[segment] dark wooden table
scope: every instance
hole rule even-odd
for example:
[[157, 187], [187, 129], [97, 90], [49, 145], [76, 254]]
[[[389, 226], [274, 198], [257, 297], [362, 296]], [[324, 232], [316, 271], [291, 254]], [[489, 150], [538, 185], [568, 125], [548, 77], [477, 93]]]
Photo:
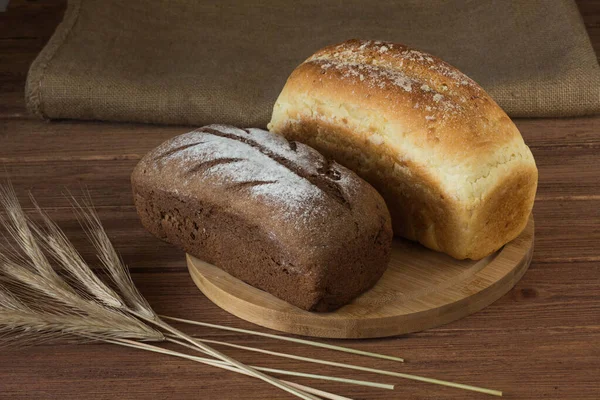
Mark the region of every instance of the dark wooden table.
[[[600, 399], [600, 117], [568, 119], [536, 119], [515, 121], [534, 154], [541, 174], [535, 208], [536, 230], [535, 255], [529, 271], [510, 293], [479, 313], [439, 328], [384, 340], [332, 341], [365, 350], [401, 355], [409, 361], [405, 365], [301, 347], [271, 340], [201, 328], [188, 331], [231, 342], [389, 369], [505, 390], [506, 397], [520, 399]], [[7, 13], [0, 13], [0, 164], [0, 178], [9, 175], [21, 199], [26, 200], [29, 189], [74, 240], [86, 257], [93, 261], [93, 252], [82, 236], [62, 192], [65, 187], [77, 191], [81, 185], [89, 189], [106, 228], [133, 274], [134, 280], [158, 312], [233, 326], [268, 331], [240, 320], [219, 309], [198, 292], [187, 272], [183, 254], [146, 233], [139, 223], [131, 202], [129, 174], [141, 156], [164, 140], [187, 130], [183, 127], [163, 127], [129, 124], [66, 122], [45, 123], [30, 117], [24, 108], [23, 87], [29, 65], [51, 34], [64, 12], [64, 1], [38, 1], [12, 0]], [[266, 384], [250, 378], [177, 359], [109, 345], [59, 345], [0, 351], [0, 399], [237, 399], [292, 398]], [[487, 396], [364, 373], [359, 377], [399, 384], [395, 392], [300, 379], [296, 381], [355, 398], [474, 399]], [[227, 353], [242, 361], [303, 371], [315, 371], [314, 365], [228, 349]], [[600, 1], [578, 2], [597, 52], [600, 46]], [[319, 367], [320, 372], [349, 378], [358, 374], [332, 367]]]

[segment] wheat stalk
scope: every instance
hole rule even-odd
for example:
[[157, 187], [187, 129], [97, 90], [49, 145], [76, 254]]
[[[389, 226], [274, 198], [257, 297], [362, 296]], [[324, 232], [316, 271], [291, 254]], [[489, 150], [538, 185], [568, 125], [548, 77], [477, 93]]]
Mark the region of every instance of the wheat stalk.
[[30, 196], [31, 201], [40, 216], [46, 227], [45, 235], [42, 231], [37, 230], [38, 235], [44, 242], [48, 250], [54, 257], [58, 263], [70, 273], [74, 280], [89, 292], [94, 297], [103, 303], [110, 307], [123, 308], [125, 305], [118, 294], [101, 280], [89, 267], [82, 257], [62, 231], [41, 208], [32, 196]]
[[[302, 377], [345, 383], [391, 390], [394, 390], [394, 385], [381, 383], [343, 378], [316, 374], [298, 372], [257, 366], [253, 366], [253, 368], [267, 372], [271, 372], [277, 374]], [[149, 349], [153, 351], [159, 348], [160, 353], [171, 355], [177, 357], [189, 359], [198, 362], [218, 366], [229, 365], [221, 361], [208, 359], [170, 350], [144, 343], [140, 343], [125, 339], [114, 339], [114, 341], [131, 345], [130, 347], [137, 347], [141, 349]], [[197, 351], [197, 349], [187, 344], [171, 338], [169, 341]]]
[[[364, 381], [351, 379], [341, 378], [329, 376], [319, 375], [301, 373], [294, 371], [288, 371], [264, 367], [252, 366], [254, 368], [266, 372], [271, 372], [284, 375], [290, 375], [297, 376], [310, 377], [316, 379], [335, 381], [340, 382], [358, 385], [389, 389], [391, 390], [394, 389], [394, 385], [378, 383], [369, 381]], [[167, 341], [186, 347], [193, 350], [198, 351], [196, 347], [189, 345], [167, 335]]]
[[384, 370], [365, 367], [361, 366], [330, 361], [306, 357], [245, 346], [214, 340], [196, 338], [197, 341], [220, 345], [274, 356], [291, 359], [313, 363], [338, 367], [368, 372], [418, 381], [456, 388], [471, 391], [483, 393], [496, 396], [502, 396], [502, 391], [463, 384], [415, 375]]
[[[2, 220], [6, 229], [13, 239], [15, 244], [10, 251], [0, 252], [0, 278], [6, 285], [12, 287], [12, 294], [5, 290], [5, 294], [0, 300], [0, 307], [7, 306], [1, 311], [23, 312], [22, 330], [26, 328], [25, 321], [36, 312], [47, 321], [50, 315], [69, 316], [73, 318], [85, 318], [92, 323], [105, 324], [105, 328], [120, 327], [125, 332], [131, 332], [127, 337], [136, 337], [146, 340], [164, 340], [164, 335], [121, 310], [105, 306], [95, 298], [83, 296], [61, 276], [53, 268], [44, 253], [40, 244], [44, 242], [40, 228], [24, 215], [11, 186], [0, 188], [0, 204], [4, 207], [9, 221]], [[47, 332], [61, 332], [60, 324], [47, 325]], [[19, 324], [15, 314], [10, 314], [10, 323], [2, 326], [11, 327]], [[72, 332], [74, 327], [67, 327], [65, 331]], [[37, 326], [42, 333], [43, 323]], [[17, 304], [22, 308], [14, 308]], [[60, 265], [68, 267], [65, 263]]]
[[160, 315], [164, 319], [194, 325], [217, 329], [230, 331], [252, 335], [265, 337], [278, 340], [291, 342], [342, 352], [370, 357], [395, 361], [400, 362], [404, 362], [403, 358], [383, 354], [364, 351], [356, 349], [319, 342], [291, 337], [243, 329], [221, 325], [208, 323], [186, 319]]
[[[159, 347], [124, 339], [116, 339], [114, 340], [108, 340], [108, 342], [124, 346], [177, 357], [182, 358], [228, 370], [245, 375], [249, 375], [248, 373], [221, 361], [216, 360], [212, 360], [183, 353], [177, 352]], [[341, 396], [288, 381], [283, 381], [294, 387], [330, 400], [353, 400], [346, 397]], [[276, 370], [271, 370], [276, 372], [290, 374], [290, 371]], [[299, 376], [305, 376], [305, 374], [296, 373], [292, 373], [292, 375]], [[323, 378], [324, 376], [318, 375], [313, 375]], [[331, 377], [324, 377], [327, 378], [333, 378]]]

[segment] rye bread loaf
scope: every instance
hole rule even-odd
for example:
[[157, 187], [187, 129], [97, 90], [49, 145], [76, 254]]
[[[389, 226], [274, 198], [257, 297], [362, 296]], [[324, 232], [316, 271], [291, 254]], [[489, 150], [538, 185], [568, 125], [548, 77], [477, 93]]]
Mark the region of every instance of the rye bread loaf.
[[306, 310], [327, 311], [338, 308], [373, 286], [383, 273], [389, 260], [392, 237], [391, 220], [384, 201], [374, 189], [350, 170], [325, 158], [312, 148], [260, 129], [240, 129], [228, 126], [211, 125], [171, 139], [149, 153], [139, 163], [131, 176], [135, 204], [143, 225], [153, 234], [197, 257], [221, 268], [237, 278]]
[[394, 233], [419, 242], [430, 248], [445, 252], [458, 259], [479, 259], [495, 251], [517, 236], [525, 227], [533, 205], [537, 184], [538, 173], [532, 154], [512, 121], [485, 91], [460, 71], [436, 57], [396, 43], [353, 40], [330, 46], [315, 53], [293, 71], [275, 104], [269, 129], [291, 140], [302, 141], [354, 171], [374, 186], [384, 197], [391, 213]]

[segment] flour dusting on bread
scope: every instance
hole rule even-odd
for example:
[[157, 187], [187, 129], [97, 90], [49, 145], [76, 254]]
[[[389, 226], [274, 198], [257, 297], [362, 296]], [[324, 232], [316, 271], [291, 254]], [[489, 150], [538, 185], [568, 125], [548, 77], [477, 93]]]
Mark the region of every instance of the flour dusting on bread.
[[[373, 88], [385, 89], [389, 86], [400, 88], [409, 93], [414, 92], [414, 108], [419, 108], [419, 102], [427, 102], [429, 106], [439, 110], [440, 114], [432, 118], [426, 118], [427, 121], [446, 118], [460, 112], [461, 104], [465, 104], [470, 96], [459, 88], [466, 85], [472, 90], [479, 90], [478, 86], [468, 77], [444, 62], [430, 55], [402, 45], [387, 42], [352, 40], [341, 44], [323, 49], [307, 59], [305, 63], [314, 63], [320, 66], [324, 71], [330, 70], [336, 70], [342, 79], [357, 80], [356, 84], [366, 84]], [[434, 76], [429, 76], [422, 73], [424, 69], [431, 71]], [[333, 79], [333, 74], [327, 76]]]
[[[182, 186], [193, 184], [199, 179], [213, 181], [218, 185], [225, 185], [233, 190], [243, 190], [251, 196], [263, 198], [265, 201], [277, 204], [283, 212], [277, 214], [282, 218], [300, 223], [322, 216], [324, 197], [328, 195], [343, 203], [347, 192], [355, 185], [354, 181], [338, 171], [340, 166], [327, 160], [313, 149], [300, 143], [289, 142], [284, 138], [259, 129], [242, 129], [220, 125], [211, 125], [178, 137], [168, 144], [167, 148], [159, 150], [161, 155], [154, 160], [156, 169], [167, 163], [174, 161], [188, 168], [181, 181]], [[332, 173], [345, 177], [342, 183], [331, 177]]]

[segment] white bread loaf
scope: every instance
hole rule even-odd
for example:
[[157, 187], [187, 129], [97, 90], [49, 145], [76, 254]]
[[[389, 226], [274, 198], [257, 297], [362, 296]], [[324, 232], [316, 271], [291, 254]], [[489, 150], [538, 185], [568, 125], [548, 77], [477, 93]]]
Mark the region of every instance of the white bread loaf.
[[291, 74], [274, 107], [269, 130], [309, 145], [353, 170], [374, 186], [383, 196], [391, 212], [395, 234], [417, 241], [432, 249], [444, 252], [458, 259], [480, 259], [492, 253], [519, 235], [527, 223], [533, 204], [537, 185], [538, 173], [533, 157], [517, 128], [503, 111], [475, 82], [442, 60], [399, 44], [380, 42], [352, 40], [322, 49], [309, 58]]

